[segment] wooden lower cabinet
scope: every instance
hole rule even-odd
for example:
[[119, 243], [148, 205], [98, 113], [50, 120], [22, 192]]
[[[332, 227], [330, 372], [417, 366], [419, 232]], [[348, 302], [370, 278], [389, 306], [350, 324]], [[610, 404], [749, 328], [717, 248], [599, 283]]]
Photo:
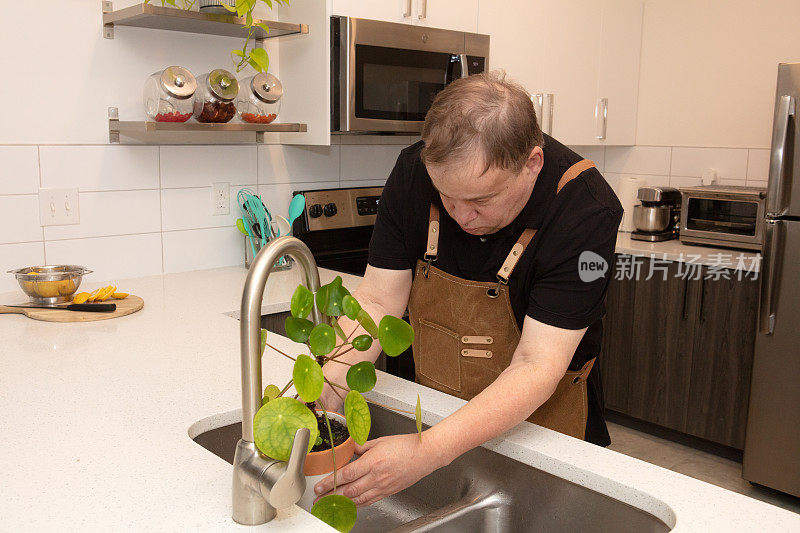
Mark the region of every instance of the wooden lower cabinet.
[[[758, 298], [758, 281], [751, 279], [738, 279], [733, 272], [730, 279], [703, 279], [709, 272], [704, 266], [697, 279], [683, 279], [683, 266], [676, 262], [654, 264], [650, 258], [640, 258], [639, 276], [635, 279], [611, 279], [607, 295], [603, 347], [600, 362], [606, 408], [646, 422], [738, 449], [743, 447], [755, 335]], [[617, 261], [630, 261], [629, 257], [617, 255]]]

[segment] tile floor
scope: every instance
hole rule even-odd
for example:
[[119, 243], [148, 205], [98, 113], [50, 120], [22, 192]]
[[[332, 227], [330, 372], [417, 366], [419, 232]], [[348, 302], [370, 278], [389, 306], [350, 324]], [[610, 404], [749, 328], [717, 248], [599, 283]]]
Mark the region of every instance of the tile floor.
[[754, 486], [741, 478], [741, 467], [740, 463], [663, 439], [617, 424], [608, 422], [608, 426], [612, 441], [610, 449], [624, 454], [695, 478], [769, 503], [795, 512], [800, 513], [800, 499], [762, 487]]

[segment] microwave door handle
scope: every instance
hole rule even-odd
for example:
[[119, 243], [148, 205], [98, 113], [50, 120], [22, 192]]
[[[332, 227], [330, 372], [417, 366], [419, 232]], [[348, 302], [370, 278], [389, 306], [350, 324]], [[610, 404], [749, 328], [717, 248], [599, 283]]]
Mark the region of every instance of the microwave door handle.
[[403, 17], [406, 18], [411, 17], [412, 13], [412, 0], [407, 0], [406, 3], [406, 9], [404, 13], [403, 12]]
[[776, 317], [774, 310], [774, 303], [777, 290], [777, 276], [779, 265], [782, 261], [781, 255], [782, 249], [780, 235], [784, 222], [780, 220], [767, 219], [765, 224], [764, 247], [764, 254], [761, 266], [761, 289], [759, 315], [759, 330], [761, 334], [773, 334]]
[[788, 138], [790, 118], [795, 115], [795, 98], [790, 95], [783, 95], [780, 99], [773, 132], [772, 149], [768, 180], [767, 213], [774, 214], [782, 214], [785, 207], [783, 195], [784, 187], [783, 181], [785, 172], [787, 142]]
[[469, 76], [469, 68], [467, 54], [460, 54], [459, 59], [461, 67], [461, 78], [465, 78]]

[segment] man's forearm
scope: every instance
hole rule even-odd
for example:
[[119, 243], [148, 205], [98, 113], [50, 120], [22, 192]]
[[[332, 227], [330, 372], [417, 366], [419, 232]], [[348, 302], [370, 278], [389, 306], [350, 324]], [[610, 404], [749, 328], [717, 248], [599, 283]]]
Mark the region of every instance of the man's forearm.
[[560, 378], [553, 369], [528, 362], [518, 362], [511, 365], [489, 386], [460, 409], [423, 433], [423, 441], [428, 440], [427, 446], [441, 467], [446, 465], [465, 452], [499, 435], [523, 421], [551, 396]]

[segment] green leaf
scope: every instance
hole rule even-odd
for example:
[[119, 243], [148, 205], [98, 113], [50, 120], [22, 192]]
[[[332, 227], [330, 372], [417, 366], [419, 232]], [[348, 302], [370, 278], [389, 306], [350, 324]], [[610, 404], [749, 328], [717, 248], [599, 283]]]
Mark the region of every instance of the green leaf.
[[303, 318], [298, 318], [290, 316], [285, 319], [285, 327], [287, 335], [292, 341], [303, 343], [307, 341], [314, 327], [313, 322]]
[[422, 421], [421, 404], [419, 394], [418, 394], [416, 407], [415, 411], [415, 415], [416, 425], [418, 433], [419, 439], [421, 442], [422, 436]]
[[272, 2], [271, 0], [262, 0], [263, 1], [267, 4], [270, 9], [274, 8], [273, 7]]
[[249, 10], [246, 14], [246, 21], [245, 25], [248, 27], [251, 27], [253, 23], [253, 19], [252, 14]]
[[361, 306], [355, 298], [348, 294], [349, 295], [344, 296], [342, 302], [342, 307], [344, 312], [346, 316], [352, 320], [356, 320], [358, 314], [361, 310]]
[[228, 11], [232, 13], [237, 13], [237, 9], [223, 2], [221, 5]]
[[388, 356], [395, 357], [402, 353], [411, 346], [414, 336], [413, 328], [408, 323], [401, 319], [390, 315], [386, 315], [380, 320], [378, 337], [383, 350]]
[[264, 390], [262, 398], [262, 405], [263, 405], [275, 399], [279, 396], [281, 392], [280, 388], [273, 384], [269, 384]]
[[294, 292], [292, 298], [291, 297], [290, 310], [293, 317], [300, 318], [307, 318], [313, 309], [314, 299], [313, 293], [303, 285], [299, 285]]
[[321, 436], [318, 436], [314, 444], [316, 446], [321, 445], [323, 441]]
[[333, 494], [319, 499], [313, 506], [310, 512], [316, 517], [342, 533], [347, 533], [354, 527], [357, 517], [357, 509], [355, 504], [348, 498], [344, 496]]
[[266, 346], [267, 340], [268, 331], [267, 330], [262, 328], [260, 332], [260, 338], [261, 352], [259, 352], [263, 355]]
[[295, 433], [299, 428], [306, 427], [310, 430], [309, 452], [319, 434], [316, 417], [303, 403], [292, 398], [282, 397], [271, 401], [259, 409], [254, 418], [254, 434], [255, 444], [261, 452], [274, 459], [288, 462]]
[[257, 25], [263, 29], [268, 35], [270, 31], [270, 30], [269, 26], [265, 23], [258, 23]]
[[237, 49], [231, 51], [232, 54], [243, 58], [245, 57], [244, 51]]
[[363, 393], [370, 391], [375, 385], [377, 379], [374, 364], [368, 361], [362, 361], [350, 367], [346, 376], [346, 381], [349, 388], [356, 391]]
[[326, 324], [317, 324], [310, 333], [309, 345], [312, 353], [317, 356], [329, 354], [332, 351], [336, 344], [336, 336], [333, 328]]
[[348, 290], [342, 286], [342, 279], [338, 275], [332, 282], [323, 286], [317, 291], [316, 300], [317, 306], [322, 312], [328, 316], [340, 316], [344, 314], [342, 308], [342, 301], [345, 296], [350, 294]]
[[365, 351], [367, 350], [372, 346], [373, 338], [366, 334], [357, 336], [351, 343], [354, 348], [359, 351]]
[[251, 62], [255, 62], [258, 66], [258, 68], [254, 67], [257, 70], [264, 72], [268, 71], [269, 63], [269, 58], [266, 50], [262, 48], [253, 48], [250, 53], [250, 58]]
[[333, 325], [335, 332], [343, 342], [347, 342], [347, 336], [339, 324], [337, 320]]
[[378, 328], [375, 323], [367, 312], [363, 309], [357, 314], [357, 320], [362, 327], [374, 338], [378, 338]]
[[299, 396], [307, 403], [316, 401], [320, 396], [322, 392], [324, 384], [324, 378], [322, 369], [316, 361], [307, 355], [302, 354], [297, 357], [294, 365], [292, 378]]
[[362, 446], [366, 441], [369, 434], [371, 423], [371, 419], [369, 409], [366, 401], [358, 391], [351, 390], [345, 398], [344, 404], [348, 430], [355, 442]]

